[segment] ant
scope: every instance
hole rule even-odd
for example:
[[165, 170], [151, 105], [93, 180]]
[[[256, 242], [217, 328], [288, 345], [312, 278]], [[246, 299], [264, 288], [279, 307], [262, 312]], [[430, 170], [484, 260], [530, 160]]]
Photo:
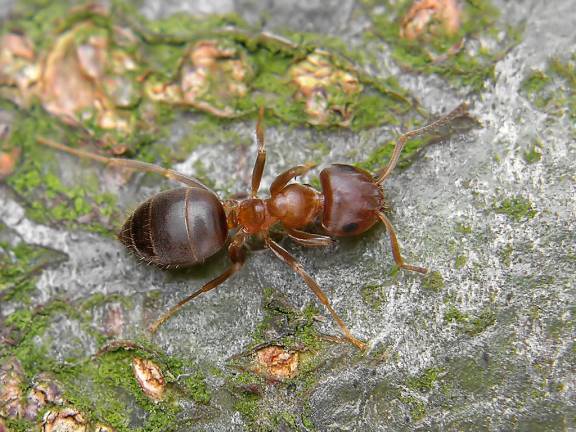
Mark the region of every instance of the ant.
[[[467, 114], [468, 105], [463, 103], [451, 112], [426, 126], [404, 133], [398, 138], [388, 164], [374, 176], [366, 171], [347, 164], [331, 164], [320, 172], [321, 192], [308, 185], [292, 182], [296, 177], [304, 175], [316, 165], [312, 164], [297, 165], [276, 176], [270, 187], [270, 198], [262, 199], [258, 195], [266, 158], [263, 123], [264, 109], [260, 107], [256, 128], [258, 151], [251, 179], [251, 192], [249, 198], [220, 200], [214, 192], [197, 179], [159, 166], [135, 160], [107, 157], [66, 146], [43, 137], [38, 138], [39, 143], [77, 156], [91, 159], [107, 165], [155, 173], [184, 184], [186, 187], [160, 192], [141, 204], [125, 222], [118, 236], [121, 243], [143, 261], [164, 268], [191, 266], [200, 264], [226, 246], [231, 264], [227, 270], [178, 303], [150, 325], [149, 330], [153, 333], [186, 304], [201, 294], [213, 290], [240, 270], [246, 259], [245, 243], [250, 236], [261, 236], [265, 246], [300, 276], [333, 317], [348, 341], [360, 349], [366, 349], [366, 344], [353, 336], [320, 287], [295, 258], [269, 235], [271, 227], [279, 223], [291, 239], [302, 246], [310, 247], [331, 245], [335, 237], [355, 236], [365, 232], [379, 221], [383, 223], [390, 238], [393, 257], [397, 266], [406, 270], [425, 274], [428, 269], [404, 263], [394, 228], [385, 213], [387, 207], [382, 184], [396, 166], [403, 147], [409, 139], [446, 125], [454, 119]], [[326, 235], [304, 231], [318, 220]]]

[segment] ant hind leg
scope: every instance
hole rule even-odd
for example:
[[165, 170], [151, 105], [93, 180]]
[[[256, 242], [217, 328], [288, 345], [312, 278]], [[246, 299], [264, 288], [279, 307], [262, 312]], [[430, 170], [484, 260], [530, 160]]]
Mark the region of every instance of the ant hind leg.
[[81, 158], [85, 158], [97, 161], [108, 166], [131, 169], [146, 172], [159, 174], [165, 177], [182, 183], [192, 188], [200, 188], [213, 192], [198, 179], [182, 174], [174, 170], [161, 167], [157, 165], [135, 160], [122, 158], [111, 158], [94, 153], [79, 149], [70, 147], [43, 137], [38, 137], [37, 140], [40, 144], [50, 147], [54, 149], [68, 153]]
[[245, 261], [245, 252], [243, 248], [245, 240], [245, 235], [242, 233], [238, 233], [228, 248], [229, 255], [232, 262], [231, 266], [221, 274], [207, 283], [199, 289], [180, 301], [149, 326], [149, 331], [153, 334], [157, 331], [159, 327], [172, 317], [175, 314], [185, 305], [200, 295], [216, 288], [219, 286], [241, 269]]

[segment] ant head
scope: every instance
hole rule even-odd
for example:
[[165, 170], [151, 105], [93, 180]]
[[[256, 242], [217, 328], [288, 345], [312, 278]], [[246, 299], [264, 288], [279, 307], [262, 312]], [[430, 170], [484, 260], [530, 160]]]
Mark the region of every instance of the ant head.
[[324, 207], [322, 215], [322, 224], [325, 230], [332, 236], [338, 237], [358, 235], [368, 230], [378, 221], [378, 213], [385, 204], [382, 189], [375, 182], [371, 174], [361, 169], [348, 165], [335, 164], [328, 167], [319, 174], [324, 197]]

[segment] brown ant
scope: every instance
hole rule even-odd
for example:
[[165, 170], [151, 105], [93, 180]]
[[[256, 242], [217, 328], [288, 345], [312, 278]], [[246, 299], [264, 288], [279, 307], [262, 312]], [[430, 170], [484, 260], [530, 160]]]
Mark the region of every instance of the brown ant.
[[[365, 232], [380, 220], [384, 225], [390, 237], [393, 257], [398, 268], [426, 274], [426, 269], [405, 263], [401, 255], [396, 235], [391, 223], [385, 214], [386, 204], [382, 184], [397, 164], [403, 147], [409, 139], [445, 125], [455, 118], [467, 114], [467, 104], [461, 104], [455, 110], [426, 126], [402, 134], [398, 139], [389, 162], [376, 176], [354, 166], [342, 164], [330, 165], [320, 172], [321, 193], [308, 185], [290, 182], [308, 172], [315, 165], [306, 164], [293, 167], [278, 175], [270, 186], [270, 198], [262, 199], [258, 194], [266, 158], [263, 124], [264, 109], [260, 109], [256, 129], [258, 152], [251, 179], [251, 195], [246, 199], [221, 201], [215, 193], [195, 178], [148, 163], [127, 159], [106, 157], [66, 146], [42, 137], [37, 140], [42, 144], [81, 157], [89, 158], [108, 165], [156, 173], [183, 183], [186, 187], [160, 192], [141, 204], [126, 221], [118, 237], [121, 242], [138, 257], [147, 262], [163, 268], [199, 265], [227, 245], [228, 254], [232, 264], [228, 269], [174, 306], [150, 326], [150, 331], [154, 332], [187, 303], [199, 295], [217, 287], [241, 269], [246, 257], [245, 242], [251, 236], [256, 235], [262, 238], [265, 246], [299, 275], [328, 310], [350, 343], [361, 349], [366, 349], [365, 343], [354, 337], [331, 305], [327, 297], [315, 280], [310, 276], [291, 254], [270, 237], [270, 228], [279, 223], [290, 238], [300, 245], [310, 247], [331, 245], [333, 237], [355, 236]], [[303, 230], [318, 219], [326, 235], [307, 232]]]

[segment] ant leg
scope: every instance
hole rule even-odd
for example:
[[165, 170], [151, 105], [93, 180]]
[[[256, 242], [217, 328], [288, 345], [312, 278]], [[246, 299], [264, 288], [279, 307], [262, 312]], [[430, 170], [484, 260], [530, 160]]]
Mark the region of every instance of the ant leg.
[[182, 308], [186, 304], [201, 294], [216, 288], [240, 270], [245, 261], [245, 252], [243, 248], [245, 240], [245, 235], [242, 233], [236, 235], [228, 249], [228, 253], [232, 262], [232, 265], [220, 275], [207, 283], [199, 289], [187, 297], [183, 299], [165, 313], [153, 323], [149, 326], [149, 330], [153, 335], [157, 330], [163, 324]]
[[295, 272], [299, 274], [308, 286], [314, 293], [322, 304], [326, 307], [344, 334], [347, 340], [358, 348], [364, 350], [367, 348], [365, 343], [359, 340], [353, 336], [343, 321], [332, 307], [328, 299], [318, 284], [303, 268], [292, 255], [278, 244], [268, 237], [265, 240], [267, 245], [274, 253], [278, 258], [292, 268]]
[[421, 273], [425, 274], [429, 271], [425, 268], [411, 265], [404, 263], [400, 250], [396, 234], [392, 225], [388, 218], [382, 213], [378, 212], [377, 214], [378, 216], [385, 226], [390, 238], [393, 256], [395, 262], [399, 267], [407, 270]]
[[312, 247], [329, 246], [333, 244], [334, 240], [330, 237], [322, 235], [309, 233], [299, 230], [291, 228], [285, 228], [288, 235], [292, 240], [301, 245], [307, 247]]
[[277, 176], [273, 182], [270, 188], [270, 194], [274, 195], [281, 191], [290, 181], [296, 177], [303, 175], [316, 166], [316, 163], [306, 163], [308, 164], [300, 165], [296, 166], [289, 169]]
[[74, 155], [78, 157], [91, 159], [112, 167], [125, 168], [146, 172], [159, 174], [165, 177], [182, 183], [193, 188], [201, 188], [210, 191], [212, 191], [198, 179], [184, 175], [173, 170], [164, 168], [153, 164], [135, 160], [120, 158], [113, 158], [107, 157], [79, 149], [69, 147], [49, 139], [42, 137], [38, 137], [37, 140], [40, 144]]
[[392, 155], [386, 167], [379, 171], [377, 179], [375, 183], [380, 184], [386, 179], [395, 167], [398, 161], [405, 144], [408, 140], [417, 136], [422, 135], [445, 125], [449, 123], [453, 120], [466, 114], [468, 110], [468, 103], [463, 103], [448, 114], [429, 124], [417, 129], [405, 133], [400, 136], [397, 141]]
[[264, 107], [260, 105], [256, 127], [256, 135], [258, 146], [258, 152], [256, 161], [253, 169], [252, 178], [252, 182], [251, 197], [254, 198], [256, 197], [259, 189], [262, 176], [265, 164], [266, 158], [266, 152], [265, 147], [263, 123], [264, 117]]
[[150, 348], [143, 345], [137, 342], [129, 340], [123, 339], [118, 339], [107, 343], [98, 350], [93, 356], [95, 357], [99, 357], [107, 353], [117, 351], [121, 349], [126, 350], [138, 350], [146, 352], [158, 356], [158, 354]]

